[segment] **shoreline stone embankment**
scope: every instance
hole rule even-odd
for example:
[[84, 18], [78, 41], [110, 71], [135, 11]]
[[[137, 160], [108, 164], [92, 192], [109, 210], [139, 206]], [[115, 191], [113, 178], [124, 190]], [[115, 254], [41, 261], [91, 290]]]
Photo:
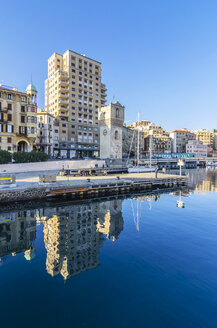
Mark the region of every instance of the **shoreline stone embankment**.
[[14, 202], [19, 202], [35, 200], [43, 200], [55, 198], [63, 198], [70, 197], [70, 199], [94, 198], [106, 195], [115, 195], [123, 193], [144, 192], [148, 190], [168, 188], [173, 188], [186, 185], [187, 181], [186, 177], [180, 177], [176, 175], [162, 174], [158, 174], [158, 178], [155, 178], [154, 173], [139, 173], [135, 174], [123, 174], [119, 176], [100, 177], [102, 176], [94, 177], [57, 177], [57, 182], [51, 183], [39, 184], [39, 177], [20, 177], [17, 179], [16, 186], [6, 188], [0, 187], [0, 204]]

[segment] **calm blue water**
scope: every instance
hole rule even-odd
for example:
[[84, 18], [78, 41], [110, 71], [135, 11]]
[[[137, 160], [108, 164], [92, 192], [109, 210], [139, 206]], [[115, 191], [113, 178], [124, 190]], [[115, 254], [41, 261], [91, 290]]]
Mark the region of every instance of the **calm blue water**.
[[[47, 206], [43, 204], [10, 211], [1, 207], [0, 222], [0, 296], [1, 327], [152, 327], [156, 328], [181, 327], [217, 327], [217, 170], [190, 172], [190, 181], [188, 189], [167, 194], [138, 196], [124, 199], [117, 198], [73, 205], [68, 202]], [[184, 208], [177, 206], [177, 200], [184, 202]]]

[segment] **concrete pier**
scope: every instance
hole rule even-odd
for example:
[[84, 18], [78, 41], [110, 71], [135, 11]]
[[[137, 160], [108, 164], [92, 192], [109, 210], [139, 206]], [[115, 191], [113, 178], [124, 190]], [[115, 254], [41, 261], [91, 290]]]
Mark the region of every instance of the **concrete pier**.
[[154, 173], [138, 173], [134, 174], [123, 174], [119, 176], [114, 175], [110, 176], [82, 177], [67, 177], [57, 176], [57, 181], [52, 183], [39, 183], [39, 177], [24, 176], [17, 176], [16, 187], [0, 188], [0, 203], [20, 202], [39, 199], [44, 200], [54, 198], [62, 198], [69, 197], [73, 199], [94, 198], [109, 195], [114, 195], [124, 193], [140, 192], [159, 188], [160, 189], [166, 189], [185, 185], [187, 182], [187, 177], [180, 177], [176, 175], [162, 174], [158, 174], [157, 178], [154, 177]]

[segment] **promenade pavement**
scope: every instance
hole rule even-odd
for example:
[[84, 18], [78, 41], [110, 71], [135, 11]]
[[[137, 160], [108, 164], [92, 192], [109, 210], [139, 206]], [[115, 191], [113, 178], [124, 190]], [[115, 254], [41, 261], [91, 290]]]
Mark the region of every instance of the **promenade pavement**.
[[[91, 176], [79, 177], [61, 176], [57, 176], [57, 183], [47, 183], [43, 184], [39, 183], [39, 174], [33, 173], [35, 174], [25, 173], [20, 173], [16, 175], [16, 186], [7, 187], [3, 186], [0, 186], [0, 191], [9, 190], [22, 189], [41, 188], [45, 186], [53, 187], [70, 186], [75, 186], [87, 184], [87, 179], [90, 179], [90, 184], [109, 183], [116, 182], [118, 176], [122, 180], [127, 181], [137, 179], [155, 179], [155, 173], [142, 173], [118, 174], [106, 176]], [[158, 173], [157, 179], [177, 177], [177, 175]]]

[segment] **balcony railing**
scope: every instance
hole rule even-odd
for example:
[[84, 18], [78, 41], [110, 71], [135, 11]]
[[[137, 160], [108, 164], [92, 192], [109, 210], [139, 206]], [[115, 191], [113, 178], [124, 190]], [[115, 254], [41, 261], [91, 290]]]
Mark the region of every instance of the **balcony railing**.
[[59, 103], [67, 105], [69, 104], [69, 102], [63, 99], [59, 99]]
[[62, 85], [68, 86], [68, 82], [63, 80], [61, 80], [60, 79], [59, 84]]
[[102, 83], [101, 84], [101, 89], [105, 91], [107, 91], [106, 85]]
[[1, 106], [0, 111], [4, 112], [8, 112], [6, 111], [11, 110], [7, 107], [2, 107]]
[[59, 113], [59, 116], [62, 117], [68, 117], [68, 114], [64, 113]]
[[59, 96], [61, 98], [68, 99], [69, 97], [69, 95], [60, 93]]
[[69, 92], [69, 89], [67, 88], [59, 87], [59, 91]]
[[27, 132], [18, 132], [17, 131], [16, 136], [23, 136], [27, 137]]

